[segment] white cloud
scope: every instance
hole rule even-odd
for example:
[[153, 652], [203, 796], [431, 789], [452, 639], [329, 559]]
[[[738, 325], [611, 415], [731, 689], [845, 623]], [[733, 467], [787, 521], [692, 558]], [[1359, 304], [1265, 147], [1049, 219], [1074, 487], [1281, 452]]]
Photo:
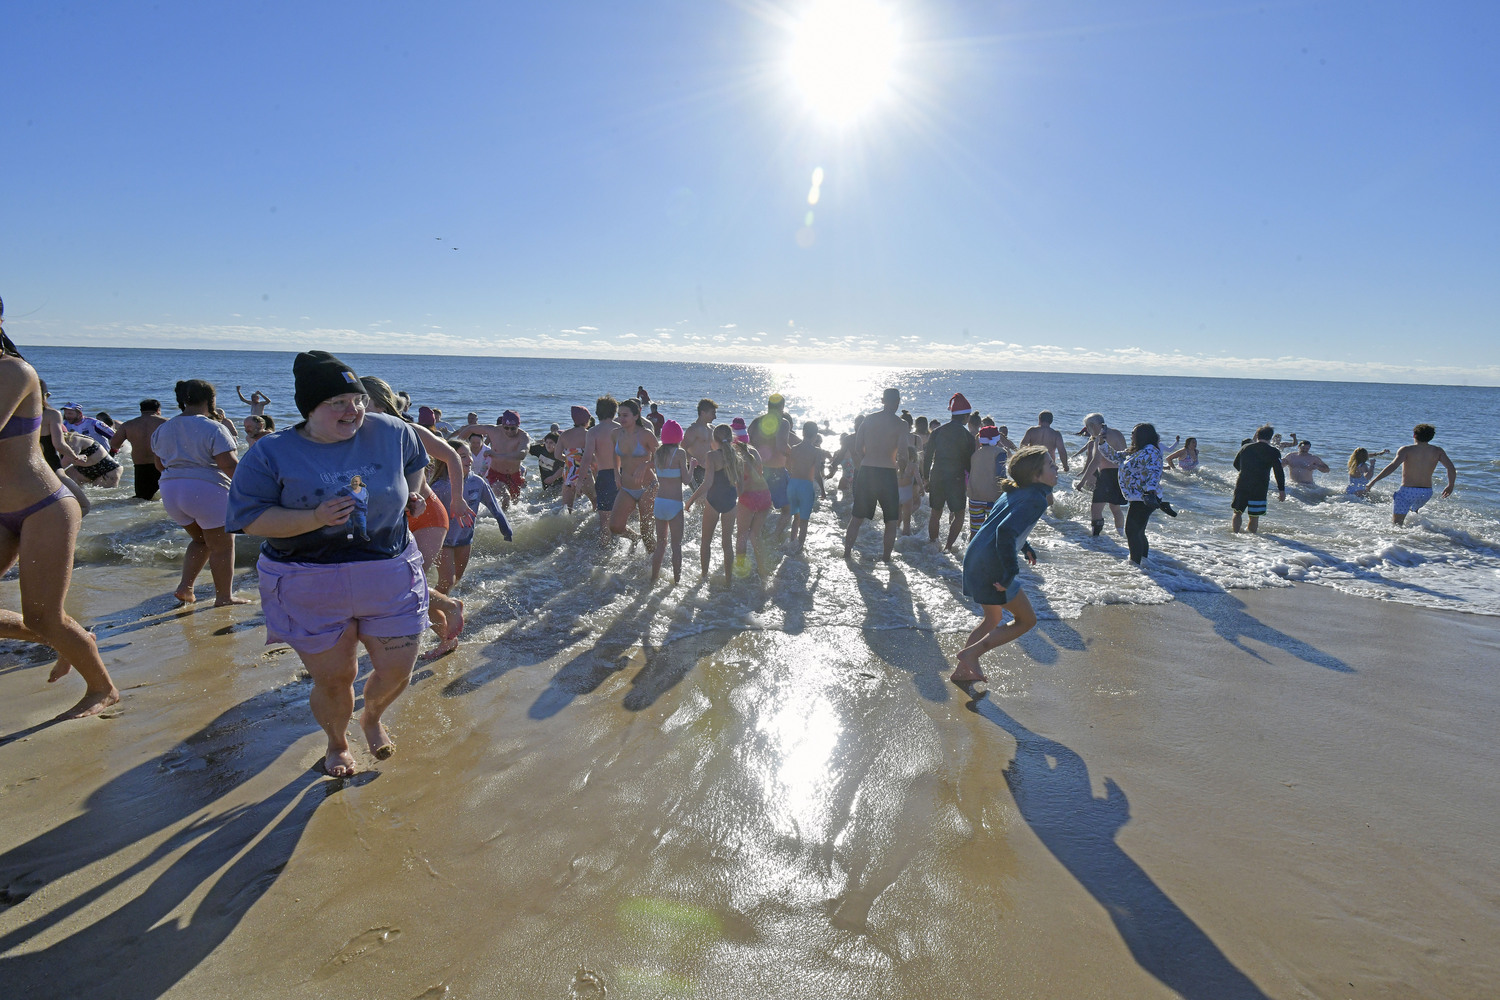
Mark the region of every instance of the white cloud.
[[592, 326], [581, 326], [577, 329], [581, 331], [593, 332], [597, 332], [599, 328]]
[[637, 339], [638, 335], [634, 333], [626, 333], [619, 335], [621, 339]]

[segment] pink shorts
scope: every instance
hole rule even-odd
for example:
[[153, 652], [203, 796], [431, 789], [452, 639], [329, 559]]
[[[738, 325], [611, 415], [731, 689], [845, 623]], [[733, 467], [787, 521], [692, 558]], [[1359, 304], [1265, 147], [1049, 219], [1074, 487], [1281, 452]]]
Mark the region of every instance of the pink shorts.
[[317, 654], [333, 648], [352, 623], [362, 635], [385, 638], [418, 635], [427, 627], [428, 591], [422, 555], [414, 540], [410, 540], [404, 552], [390, 559], [330, 564], [273, 561], [262, 555], [257, 564], [262, 607], [266, 623], [267, 643], [284, 642], [300, 653]]
[[219, 483], [201, 479], [175, 478], [161, 480], [160, 487], [162, 501], [169, 516], [181, 527], [196, 523], [199, 528], [221, 528], [225, 525], [229, 489]]

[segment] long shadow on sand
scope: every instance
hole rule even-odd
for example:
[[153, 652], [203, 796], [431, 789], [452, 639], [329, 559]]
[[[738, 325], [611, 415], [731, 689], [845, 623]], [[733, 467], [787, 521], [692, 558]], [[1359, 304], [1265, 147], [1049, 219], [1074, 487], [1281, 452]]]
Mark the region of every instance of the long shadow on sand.
[[865, 641], [881, 660], [910, 674], [917, 693], [928, 701], [943, 702], [950, 698], [946, 676], [953, 668], [935, 640], [918, 644], [914, 652], [911, 644], [902, 639], [908, 628], [891, 629], [889, 616], [883, 622], [876, 609], [885, 607], [901, 622], [917, 621], [917, 615], [905, 573], [894, 563], [887, 564], [887, 579], [882, 579], [865, 560], [857, 557], [848, 561], [867, 613], [862, 633]]
[[625, 666], [621, 661], [635, 645], [649, 646], [651, 624], [663, 599], [659, 593], [646, 593], [621, 612], [595, 643], [580, 652], [557, 670], [547, 688], [539, 694], [528, 711], [529, 718], [536, 719], [549, 718], [566, 708], [577, 696], [593, 691], [609, 676]]
[[1140, 967], [1186, 1000], [1266, 1000], [1265, 995], [1115, 841], [1116, 834], [1130, 818], [1126, 794], [1110, 779], [1105, 779], [1106, 795], [1101, 799], [1093, 795], [1087, 764], [1070, 748], [1030, 731], [983, 693], [965, 706], [1012, 735], [1017, 742], [1015, 756], [1003, 773], [1021, 815], [1052, 854], [1105, 909]]
[[[83, 813], [0, 854], [0, 899], [13, 913], [43, 886], [119, 855], [198, 812], [203, 814], [142, 856], [80, 893], [51, 905], [0, 938], [0, 953], [14, 950], [91, 907], [109, 907], [105, 896], [131, 893], [127, 901], [46, 948], [0, 959], [0, 979], [14, 995], [154, 998], [169, 990], [227, 938], [254, 904], [278, 878], [324, 793], [316, 790], [326, 780], [314, 770], [300, 773], [264, 799], [214, 811], [216, 802], [263, 771], [288, 746], [316, 728], [306, 710], [307, 685], [294, 682], [239, 703], [166, 752], [109, 781], [86, 800]], [[131, 881], [180, 850], [180, 854], [142, 890], [124, 888]], [[179, 907], [207, 885], [206, 897], [186, 914]], [[350, 781], [364, 783], [378, 776], [371, 772]], [[323, 788], [330, 793], [345, 783], [329, 781]]]
[[1417, 584], [1396, 580], [1369, 568], [1339, 557], [1323, 549], [1280, 536], [1273, 536], [1276, 542], [1286, 547], [1313, 555], [1327, 565], [1347, 571], [1357, 579], [1372, 581], [1384, 586], [1399, 590], [1405, 590], [1454, 601], [1462, 601], [1461, 597], [1434, 590]]

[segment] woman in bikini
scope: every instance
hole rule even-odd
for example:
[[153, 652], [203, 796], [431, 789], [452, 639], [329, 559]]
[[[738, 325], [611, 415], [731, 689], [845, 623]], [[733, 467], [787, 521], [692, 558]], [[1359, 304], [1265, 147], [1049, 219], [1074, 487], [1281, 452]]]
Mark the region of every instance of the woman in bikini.
[[700, 544], [701, 571], [704, 578], [710, 573], [711, 551], [716, 526], [722, 524], [721, 535], [726, 583], [732, 584], [734, 563], [734, 533], [738, 492], [735, 484], [740, 480], [739, 457], [732, 444], [732, 432], [729, 425], [720, 424], [714, 427], [712, 434], [713, 448], [708, 452], [705, 479], [684, 505], [689, 509], [702, 498], [707, 504], [704, 510]]
[[[464, 498], [462, 490], [454, 491], [446, 508], [423, 477], [421, 492], [425, 505], [417, 516], [407, 515], [408, 526], [422, 555], [424, 571], [430, 569], [439, 556], [450, 525], [454, 521], [464, 525], [473, 525], [474, 515]], [[396, 395], [384, 380], [371, 376], [361, 378], [370, 399], [373, 412], [395, 417], [411, 425], [429, 457], [444, 464], [452, 481], [463, 482], [465, 473], [459, 455], [445, 440], [428, 428], [413, 421], [401, 411]], [[428, 615], [431, 628], [439, 640], [439, 645], [421, 655], [421, 659], [430, 661], [455, 649], [464, 623], [463, 602], [433, 589], [429, 594]]]
[[647, 517], [654, 517], [654, 503], [659, 486], [651, 459], [659, 444], [649, 424], [641, 421], [640, 406], [636, 400], [627, 399], [619, 403], [618, 412], [619, 428], [613, 432], [613, 452], [602, 457], [606, 467], [609, 458], [614, 459], [620, 493], [614, 504], [609, 526], [612, 534], [626, 534], [631, 513], [638, 514], [640, 534], [648, 552], [654, 553], [656, 541], [654, 524], [647, 524]]
[[[0, 611], [0, 636], [51, 646], [59, 657], [48, 678], [51, 684], [75, 668], [86, 683], [86, 693], [72, 708], [56, 717], [60, 720], [93, 716], [119, 701], [120, 696], [101, 659], [93, 636], [63, 610], [71, 578], [75, 545], [82, 513], [74, 496], [48, 466], [39, 444], [44, 399], [36, 373], [24, 360], [0, 327], [0, 575], [18, 562], [22, 612]], [[3, 319], [3, 305], [0, 301], [0, 325]]]
[[661, 434], [662, 443], [653, 460], [654, 470], [659, 482], [658, 495], [654, 502], [657, 547], [653, 554], [651, 579], [654, 586], [659, 575], [669, 535], [672, 549], [674, 584], [681, 581], [682, 541], [684, 525], [683, 481], [688, 474], [688, 453], [680, 446], [685, 433], [677, 421], [668, 420], [664, 423]]
[[749, 442], [743, 419], [736, 417], [730, 428], [735, 432], [732, 447], [736, 451], [740, 466], [739, 501], [742, 512], [737, 519], [736, 568], [743, 567], [748, 574], [748, 550], [753, 547], [757, 571], [763, 575], [768, 567], [762, 551], [761, 529], [772, 506], [772, 500], [759, 453]]
[[1165, 459], [1166, 463], [1169, 468], [1179, 469], [1184, 472], [1193, 472], [1199, 467], [1198, 443], [1196, 437], [1187, 437], [1183, 443], [1182, 447], [1167, 455]]

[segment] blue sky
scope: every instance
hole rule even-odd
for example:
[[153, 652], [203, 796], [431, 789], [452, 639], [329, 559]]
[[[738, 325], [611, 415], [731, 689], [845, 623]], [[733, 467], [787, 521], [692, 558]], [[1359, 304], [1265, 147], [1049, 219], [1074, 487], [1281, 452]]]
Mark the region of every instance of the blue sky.
[[[785, 56], [808, 3], [604, 0], [529, 4], [13, 4], [5, 16], [4, 153], [0, 165], [6, 224], [0, 271], [8, 328], [20, 343], [357, 349], [478, 354], [740, 359], [1500, 383], [1500, 70], [1493, 54], [1500, 7], [1483, 3], [887, 2], [902, 38], [888, 97], [853, 124], [828, 125], [792, 83]], [[815, 168], [824, 173], [810, 228], [807, 196]]]

